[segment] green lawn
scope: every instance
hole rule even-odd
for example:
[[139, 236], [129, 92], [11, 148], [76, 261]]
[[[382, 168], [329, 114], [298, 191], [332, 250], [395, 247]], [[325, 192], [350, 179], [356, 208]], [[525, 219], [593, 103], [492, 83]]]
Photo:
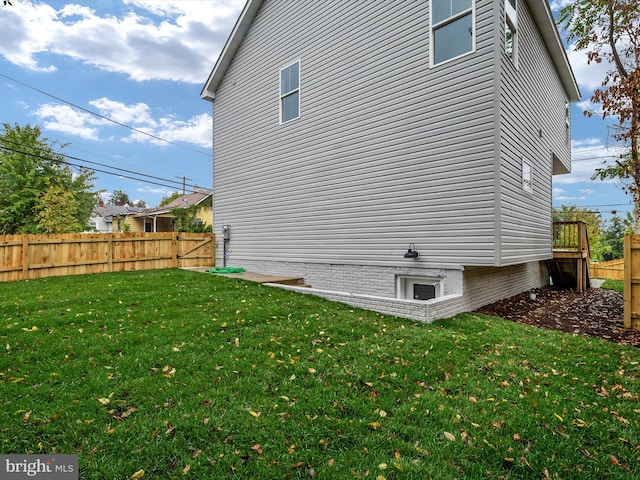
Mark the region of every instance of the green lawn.
[[78, 453], [81, 478], [94, 479], [190, 479], [370, 478], [374, 479], [531, 478], [636, 478], [640, 473], [640, 350], [611, 343], [528, 327], [482, 315], [466, 314], [427, 325], [352, 308], [311, 296], [213, 275], [176, 270], [54, 278], [0, 284], [0, 453]]
[[620, 280], [614, 280], [608, 279], [606, 280], [605, 280], [601, 287], [601, 288], [622, 292], [624, 291], [624, 282]]

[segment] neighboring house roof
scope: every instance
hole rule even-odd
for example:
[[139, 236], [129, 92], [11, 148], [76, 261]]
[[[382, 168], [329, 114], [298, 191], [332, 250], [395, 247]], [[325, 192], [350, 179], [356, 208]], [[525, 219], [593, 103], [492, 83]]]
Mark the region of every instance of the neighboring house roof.
[[99, 215], [104, 218], [105, 222], [110, 223], [112, 222], [114, 217], [121, 216], [131, 215], [144, 210], [144, 208], [136, 207], [131, 207], [127, 205], [123, 206], [109, 205], [102, 206], [97, 206], [96, 209]]
[[[570, 101], [577, 101], [581, 98], [576, 80], [567, 57], [565, 49], [559, 35], [547, 0], [525, 0], [530, 9], [542, 37], [553, 61]], [[220, 55], [201, 92], [201, 97], [212, 102], [215, 98], [215, 93], [259, 10], [265, 0], [248, 0], [229, 37]]]
[[161, 207], [144, 209], [133, 216], [136, 217], [157, 216], [159, 215], [170, 214], [173, 209], [180, 208], [187, 208], [194, 205], [198, 205], [212, 196], [212, 191], [208, 190], [197, 192], [185, 195], [181, 195], [168, 204]]

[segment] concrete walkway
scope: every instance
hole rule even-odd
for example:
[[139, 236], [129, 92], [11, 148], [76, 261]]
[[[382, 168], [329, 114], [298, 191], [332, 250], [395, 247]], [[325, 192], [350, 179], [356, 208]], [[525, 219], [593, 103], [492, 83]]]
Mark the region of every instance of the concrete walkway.
[[[280, 275], [268, 275], [245, 271], [244, 273], [217, 274], [218, 275], [233, 278], [237, 278], [263, 284], [268, 283], [287, 284], [292, 285], [303, 286], [303, 279], [299, 277]], [[196, 271], [205, 273], [213, 267], [183, 267], [184, 270]]]

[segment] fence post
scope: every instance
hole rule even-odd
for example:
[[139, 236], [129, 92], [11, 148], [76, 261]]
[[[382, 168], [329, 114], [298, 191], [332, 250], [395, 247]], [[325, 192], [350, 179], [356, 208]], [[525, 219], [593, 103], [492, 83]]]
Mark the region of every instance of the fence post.
[[28, 280], [29, 265], [28, 261], [29, 261], [29, 234], [23, 234], [22, 237], [22, 280]]
[[212, 232], [212, 255], [212, 259], [211, 266], [213, 267], [217, 266], [215, 265], [216, 253], [216, 237], [215, 233]]
[[178, 238], [177, 232], [173, 231], [175, 232], [172, 232], [172, 268], [179, 268], [179, 252], [178, 241], [177, 236]]
[[112, 272], [113, 270], [113, 237], [114, 233], [112, 231], [111, 234], [106, 238], [108, 238], [107, 243], [108, 241], [107, 266], [108, 272]]

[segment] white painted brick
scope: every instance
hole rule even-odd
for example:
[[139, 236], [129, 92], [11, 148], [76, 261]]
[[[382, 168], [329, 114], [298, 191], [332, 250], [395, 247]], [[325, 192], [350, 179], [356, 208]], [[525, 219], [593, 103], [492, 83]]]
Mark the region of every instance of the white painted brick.
[[[506, 267], [467, 267], [463, 272], [459, 269], [426, 269], [422, 268], [363, 266], [324, 264], [308, 264], [292, 262], [259, 262], [253, 261], [231, 266], [241, 266], [252, 272], [267, 274], [297, 276], [303, 277], [306, 283], [312, 285], [311, 289], [290, 288], [306, 293], [316, 294], [328, 299], [367, 309], [411, 319], [429, 322], [437, 319], [449, 317], [461, 312], [474, 310], [482, 306], [549, 283], [543, 263], [536, 262]], [[435, 277], [443, 278], [443, 297], [425, 302], [420, 301], [396, 299], [396, 275]]]

